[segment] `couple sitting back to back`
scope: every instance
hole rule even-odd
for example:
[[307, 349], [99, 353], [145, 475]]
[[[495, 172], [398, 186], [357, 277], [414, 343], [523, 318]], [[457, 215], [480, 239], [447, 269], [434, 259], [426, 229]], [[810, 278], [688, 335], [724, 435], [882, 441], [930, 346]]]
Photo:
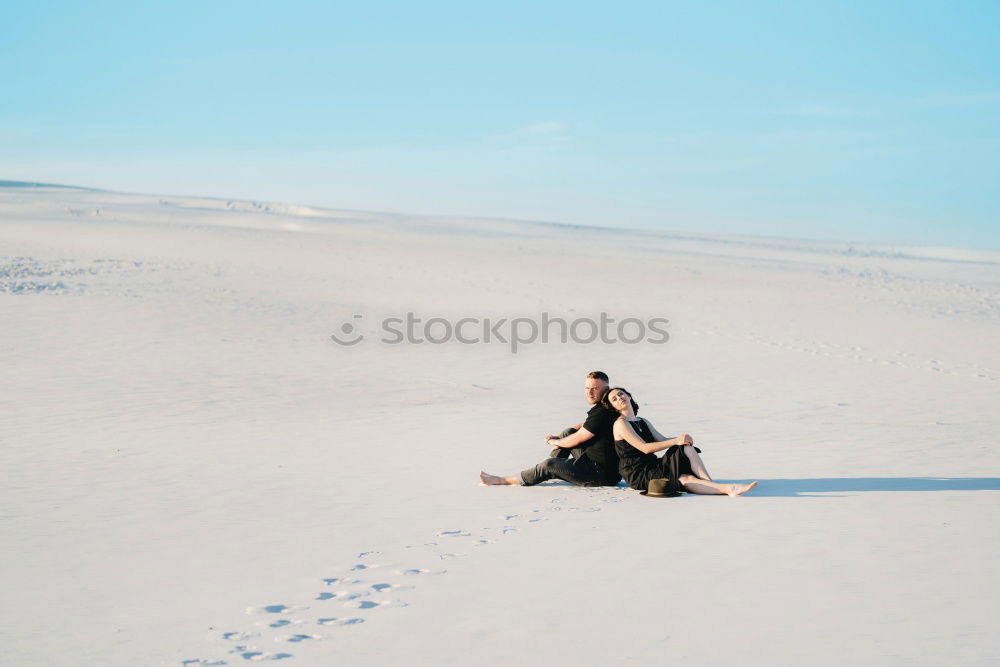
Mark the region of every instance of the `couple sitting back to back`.
[[[607, 374], [594, 370], [586, 376], [585, 397], [591, 407], [583, 424], [565, 429], [559, 436], [547, 435], [544, 441], [555, 448], [549, 458], [515, 476], [503, 477], [480, 472], [481, 481], [487, 485], [535, 485], [551, 479], [559, 479], [581, 486], [616, 486], [623, 476], [631, 488], [646, 492], [651, 480], [657, 480], [657, 495], [674, 495], [682, 491], [699, 494], [738, 496], [753, 488], [757, 484], [720, 484], [711, 479], [690, 436], [686, 434], [668, 439], [658, 432], [649, 420], [636, 416], [639, 407], [628, 391], [621, 387], [611, 388]], [[657, 457], [655, 453], [666, 449], [663, 457]]]

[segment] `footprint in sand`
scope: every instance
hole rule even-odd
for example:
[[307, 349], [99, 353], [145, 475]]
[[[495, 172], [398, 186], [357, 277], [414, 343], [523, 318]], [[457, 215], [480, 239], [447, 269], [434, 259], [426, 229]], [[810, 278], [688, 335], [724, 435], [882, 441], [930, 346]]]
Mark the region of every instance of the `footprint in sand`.
[[293, 643], [297, 643], [305, 641], [318, 640], [323, 639], [322, 635], [309, 634], [293, 634], [291, 635], [283, 635], [275, 638], [275, 641]]
[[402, 591], [411, 590], [415, 588], [413, 585], [379, 583], [371, 585], [371, 588], [380, 593], [387, 590]]
[[364, 623], [364, 619], [355, 617], [353, 618], [323, 618], [317, 619], [317, 624], [325, 626], [334, 626], [339, 627]]
[[293, 657], [291, 653], [277, 652], [246, 651], [239, 654], [245, 659], [251, 661], [262, 661], [279, 660]]
[[340, 601], [347, 601], [354, 600], [371, 595], [371, 591], [339, 591], [328, 593], [321, 593], [320, 596], [329, 596], [327, 597], [322, 597], [323, 600], [336, 599]]
[[348, 602], [343, 605], [346, 608], [355, 608], [364, 610], [378, 608], [399, 608], [408, 606], [408, 604], [397, 600], [357, 600]]
[[379, 606], [379, 603], [374, 601], [366, 600], [362, 601], [344, 604], [344, 607], [363, 609], [369, 609], [374, 608]]
[[407, 569], [397, 572], [404, 576], [429, 575], [439, 575], [443, 574], [447, 572], [447, 570], [434, 571], [426, 569]]
[[[319, 578], [318, 582], [327, 587], [338, 587], [315, 593], [314, 600], [325, 603], [336, 599], [343, 608], [364, 611], [383, 608], [403, 608], [409, 605], [398, 599], [383, 599], [375, 595], [390, 595], [413, 589], [412, 585], [393, 583], [391, 576], [409, 577], [444, 574], [448, 571], [423, 568], [397, 568], [385, 563], [370, 562], [371, 558], [385, 556], [382, 551], [370, 550], [357, 553], [358, 562], [346, 567], [347, 575]], [[327, 627], [341, 627], [363, 623], [365, 619], [353, 616], [325, 616], [309, 620], [297, 618], [282, 618], [260, 621], [256, 625], [260, 627], [296, 629], [300, 631], [273, 637], [275, 642], [298, 643], [322, 640], [325, 636], [301, 631], [300, 626], [308, 622]], [[511, 525], [483, 527], [478, 536], [465, 529], [442, 530], [436, 534], [437, 538], [473, 538], [470, 543], [481, 546], [494, 543], [499, 536], [520, 532], [521, 528]], [[582, 508], [565, 506], [566, 498], [553, 498], [549, 504], [526, 515], [514, 513], [502, 515], [503, 521], [512, 522], [538, 523], [549, 519], [544, 513], [554, 511], [600, 511], [599, 507]], [[279, 660], [293, 657], [291, 653], [266, 651], [251, 645], [238, 645], [230, 651], [249, 661]], [[246, 608], [246, 613], [253, 615], [288, 615], [307, 610], [309, 606], [296, 606], [284, 604], [270, 604]], [[351, 573], [374, 572], [381, 572], [386, 578], [381, 583], [366, 584], [365, 579], [353, 578]], [[227, 632], [222, 636], [228, 640], [238, 641], [259, 637], [260, 633], [244, 632]], [[445, 560], [466, 557], [470, 554], [447, 552], [437, 552], [438, 558]], [[226, 662], [209, 663], [201, 658], [184, 663], [190, 667], [205, 667]], [[407, 545], [405, 549], [437, 547], [440, 542], [432, 541], [416, 545]], [[613, 496], [600, 499], [604, 502], [621, 502], [622, 498]]]
[[291, 606], [279, 604], [250, 607], [246, 609], [246, 614], [288, 614], [306, 610], [309, 607], [301, 606]]
[[226, 662], [221, 660], [190, 659], [182, 661], [182, 667], [220, 667], [227, 664]]

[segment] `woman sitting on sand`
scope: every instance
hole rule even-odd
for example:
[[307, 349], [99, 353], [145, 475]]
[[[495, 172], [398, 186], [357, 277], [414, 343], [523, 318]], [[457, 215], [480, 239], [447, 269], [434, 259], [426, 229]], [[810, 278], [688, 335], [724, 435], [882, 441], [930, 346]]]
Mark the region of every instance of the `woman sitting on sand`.
[[[621, 415], [613, 425], [616, 449], [620, 460], [619, 471], [631, 488], [645, 491], [652, 479], [667, 479], [667, 493], [685, 491], [698, 494], [738, 496], [757, 486], [757, 481], [748, 484], [723, 484], [712, 481], [689, 434], [685, 434], [669, 440], [658, 432], [648, 420], [636, 417], [638, 405], [623, 387], [609, 389], [603, 400], [606, 406]], [[666, 449], [664, 457], [658, 458], [654, 453]]]

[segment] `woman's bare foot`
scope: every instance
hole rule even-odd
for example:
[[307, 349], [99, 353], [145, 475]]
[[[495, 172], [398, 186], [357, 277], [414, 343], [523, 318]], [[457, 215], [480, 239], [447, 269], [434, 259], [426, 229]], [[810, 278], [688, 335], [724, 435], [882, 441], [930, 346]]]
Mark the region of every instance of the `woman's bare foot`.
[[520, 484], [519, 480], [513, 477], [502, 477], [489, 474], [481, 471], [480, 478], [483, 484], [488, 485], [511, 485]]
[[756, 481], [746, 485], [736, 484], [729, 485], [729, 489], [726, 494], [732, 497], [742, 495], [757, 486], [758, 482]]

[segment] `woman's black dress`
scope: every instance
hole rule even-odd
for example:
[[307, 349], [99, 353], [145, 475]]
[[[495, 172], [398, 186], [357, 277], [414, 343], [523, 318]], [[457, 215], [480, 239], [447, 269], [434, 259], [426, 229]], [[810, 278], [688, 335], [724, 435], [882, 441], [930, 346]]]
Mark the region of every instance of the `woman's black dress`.
[[[650, 480], [665, 478], [673, 481], [669, 486], [670, 490], [683, 491], [683, 487], [679, 481], [679, 476], [693, 473], [688, 457], [684, 455], [681, 446], [675, 445], [668, 448], [661, 458], [652, 453], [644, 453], [632, 446], [625, 440], [615, 440], [615, 447], [619, 457], [619, 472], [632, 489], [646, 491]], [[627, 421], [645, 442], [654, 442], [655, 440], [646, 421], [639, 417], [636, 421]]]

